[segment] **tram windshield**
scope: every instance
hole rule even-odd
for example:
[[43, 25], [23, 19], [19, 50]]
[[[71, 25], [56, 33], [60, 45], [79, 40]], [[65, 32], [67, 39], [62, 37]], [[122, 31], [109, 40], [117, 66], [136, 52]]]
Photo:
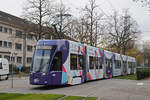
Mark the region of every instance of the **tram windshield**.
[[48, 70], [49, 63], [54, 52], [56, 48], [56, 46], [52, 46], [48, 48], [43, 48], [41, 49], [37, 48], [35, 52], [32, 66], [32, 71], [35, 72], [42, 72], [46, 73]]

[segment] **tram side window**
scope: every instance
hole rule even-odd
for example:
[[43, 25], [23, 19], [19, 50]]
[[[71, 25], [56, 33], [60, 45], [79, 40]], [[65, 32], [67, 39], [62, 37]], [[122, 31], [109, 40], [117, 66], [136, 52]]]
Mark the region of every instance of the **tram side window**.
[[107, 58], [105, 62], [106, 66], [107, 68], [108, 66], [108, 60]]
[[123, 61], [123, 67], [126, 67], [126, 61]]
[[118, 60], [118, 65], [120, 69], [121, 67], [121, 62], [122, 61]]
[[128, 67], [131, 68], [132, 66], [131, 62], [128, 62]]
[[102, 69], [102, 63], [103, 65], [102, 57], [99, 57], [98, 60], [100, 68], [99, 66], [99, 68]]
[[134, 61], [133, 63], [133, 68], [137, 67], [136, 66], [136, 63]]
[[109, 68], [113, 67], [110, 65], [112, 64], [110, 58], [109, 61]]
[[95, 65], [96, 69], [99, 69], [98, 58], [99, 57], [94, 57]]
[[79, 68], [77, 69], [82, 70], [84, 67], [84, 59], [83, 55], [79, 55], [78, 58], [78, 64], [79, 62], [78, 66]]
[[115, 68], [118, 68], [118, 60], [115, 60]]
[[52, 63], [51, 70], [52, 71], [61, 71], [62, 69], [62, 53], [60, 52], [58, 52], [55, 56]]
[[110, 58], [108, 61], [108, 67], [111, 68], [112, 68], [112, 60]]
[[70, 61], [71, 65], [70, 63], [71, 67], [70, 65], [71, 69], [72, 70], [77, 70], [77, 55], [75, 54], [71, 54]]
[[0, 69], [2, 69], [2, 63], [0, 63]]
[[110, 60], [108, 59], [106, 59], [106, 67], [110, 68]]
[[125, 61], [125, 68], [127, 65], [127, 61]]
[[131, 61], [130, 63], [131, 69], [133, 67], [133, 63]]
[[115, 60], [115, 67], [116, 69], [121, 67], [121, 62], [119, 60]]
[[89, 58], [89, 62], [90, 68], [89, 66], [90, 69], [94, 69], [94, 57], [90, 56]]

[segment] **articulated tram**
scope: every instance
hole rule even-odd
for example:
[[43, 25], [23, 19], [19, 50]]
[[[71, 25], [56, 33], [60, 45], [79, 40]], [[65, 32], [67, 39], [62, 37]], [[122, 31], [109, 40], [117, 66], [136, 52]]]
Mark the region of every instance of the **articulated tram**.
[[66, 84], [73, 85], [83, 83], [88, 81], [106, 78], [110, 78], [114, 76], [117, 76], [130, 74], [135, 73], [135, 69], [136, 63], [135, 58], [119, 54], [104, 50], [84, 44], [78, 42], [74, 42], [69, 40], [39, 40], [37, 44], [36, 49], [34, 53], [31, 66], [30, 83], [30, 84], [35, 85], [68, 85]]

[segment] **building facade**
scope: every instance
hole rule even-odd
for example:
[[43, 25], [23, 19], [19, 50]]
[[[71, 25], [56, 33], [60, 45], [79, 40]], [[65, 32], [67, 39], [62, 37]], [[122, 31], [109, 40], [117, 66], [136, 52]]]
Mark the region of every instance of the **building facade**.
[[[13, 63], [18, 66], [19, 65], [25, 66], [29, 67], [32, 61], [32, 57], [37, 41], [34, 36], [33, 33], [30, 32], [30, 33], [25, 32], [24, 27], [28, 25], [23, 23], [24, 20], [20, 18], [9, 14], [4, 12], [0, 11], [0, 58], [4, 58], [8, 59], [9, 63], [11, 64], [13, 60]], [[13, 58], [12, 56], [13, 53]]]

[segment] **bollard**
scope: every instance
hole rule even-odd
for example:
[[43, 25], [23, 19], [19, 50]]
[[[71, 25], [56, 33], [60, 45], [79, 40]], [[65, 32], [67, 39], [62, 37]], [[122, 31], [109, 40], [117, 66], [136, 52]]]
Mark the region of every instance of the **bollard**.
[[19, 79], [21, 79], [21, 71], [19, 71]]

